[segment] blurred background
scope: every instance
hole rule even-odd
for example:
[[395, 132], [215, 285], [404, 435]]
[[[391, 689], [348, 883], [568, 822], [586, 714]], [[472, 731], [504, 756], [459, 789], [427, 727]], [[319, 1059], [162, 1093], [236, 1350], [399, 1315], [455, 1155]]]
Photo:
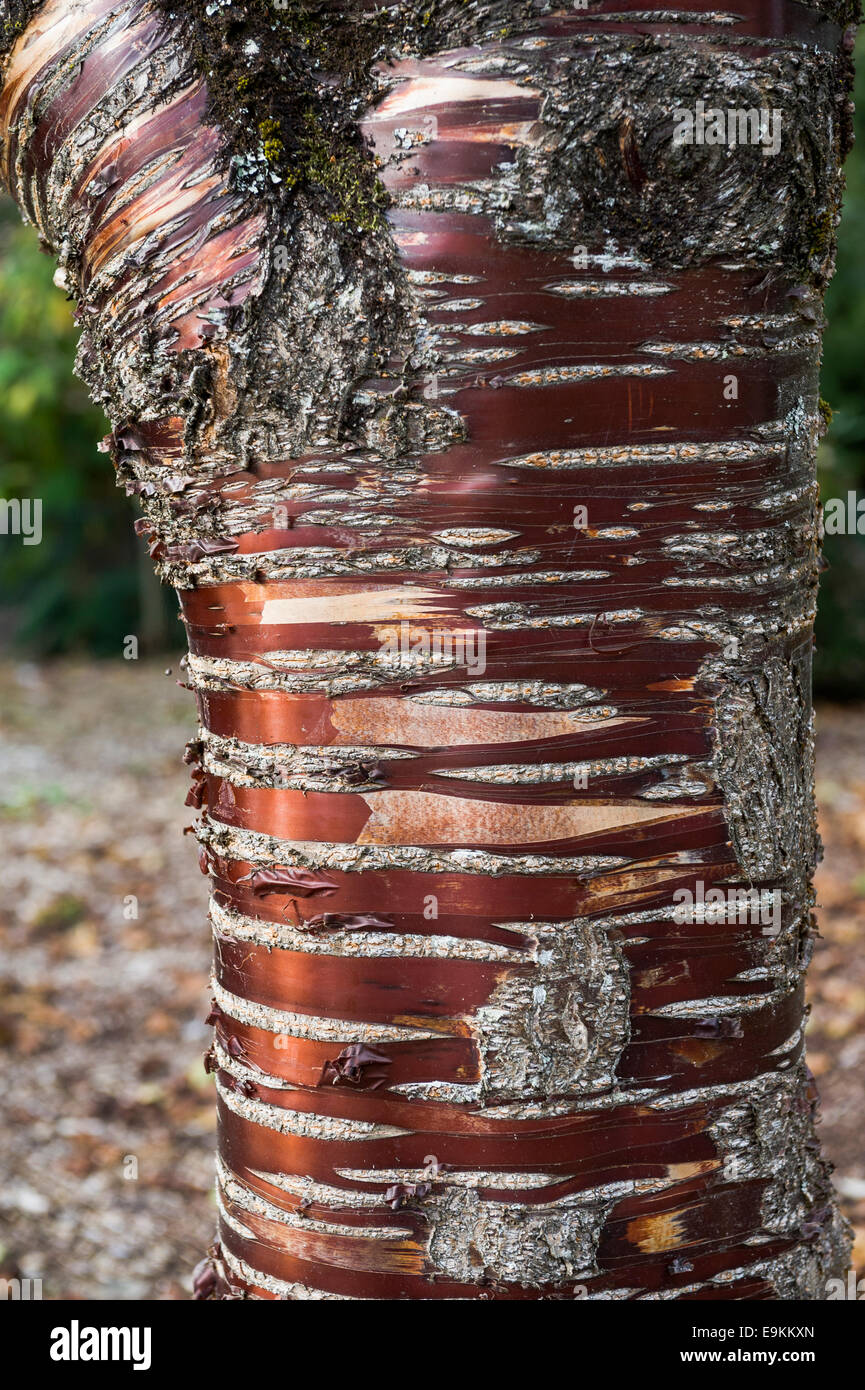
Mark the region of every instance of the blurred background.
[[[41, 1279], [45, 1299], [183, 1299], [212, 1228], [213, 1091], [203, 1069], [209, 957], [205, 884], [184, 828], [187, 773], [179, 757], [194, 728], [193, 700], [176, 682], [183, 643], [173, 596], [156, 583], [144, 545], [132, 534], [137, 508], [116, 489], [111, 464], [95, 447], [108, 425], [72, 374], [77, 333], [65, 295], [52, 284], [53, 266], [9, 201], [0, 201], [0, 498], [43, 498], [43, 541], [31, 547], [0, 536], [0, 822], [4, 870], [0, 909], [0, 1057], [7, 1080], [0, 1131], [0, 1277]], [[827, 536], [817, 636], [818, 798], [826, 855], [817, 882], [821, 934], [810, 980], [809, 1058], [822, 1094], [822, 1139], [856, 1235], [855, 1263], [865, 1267], [865, 1159], [861, 1135], [865, 1076], [865, 534]], [[859, 143], [850, 160], [835, 279], [830, 287], [822, 392], [834, 413], [819, 459], [822, 498], [865, 495], [865, 121], [859, 121]], [[865, 114], [865, 42], [860, 41], [857, 103]], [[137, 657], [128, 657], [130, 634], [138, 638]]]

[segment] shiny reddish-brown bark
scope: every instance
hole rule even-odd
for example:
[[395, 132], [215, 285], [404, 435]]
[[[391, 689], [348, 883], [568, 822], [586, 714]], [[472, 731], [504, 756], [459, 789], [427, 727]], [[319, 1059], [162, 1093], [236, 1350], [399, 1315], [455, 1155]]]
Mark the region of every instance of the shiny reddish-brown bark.
[[[214, 430], [187, 444], [188, 416], [147, 411], [116, 421], [114, 442], [144, 498], [168, 499], [186, 530], [153, 520], [156, 558], [189, 567], [180, 593], [202, 730], [191, 797], [213, 889], [222, 1212], [215, 1287], [263, 1298], [492, 1299], [817, 1297], [844, 1244], [810, 1129], [813, 1095], [800, 1065], [813, 841], [808, 763], [811, 608], [817, 558], [813, 452], [817, 423], [818, 330], [796, 303], [819, 304], [819, 284], [801, 287], [801, 268], [716, 257], [688, 267], [644, 261], [631, 246], [580, 245], [503, 226], [486, 201], [524, 151], [542, 163], [552, 74], [585, 56], [585, 35], [746, 38], [739, 59], [758, 66], [770, 42], [797, 54], [840, 52], [841, 28], [813, 10], [749, 2], [730, 26], [691, 3], [696, 21], [608, 19], [629, 5], [537, 14], [531, 51], [517, 32], [480, 47], [398, 62], [363, 125], [393, 201], [387, 223], [435, 350], [436, 406], [451, 412], [453, 434], [397, 457], [328, 437], [298, 456], [226, 460]], [[227, 185], [201, 80], [182, 81], [181, 54], [172, 93], [78, 162], [64, 196], [81, 250], [72, 275], [85, 311], [111, 327], [116, 370], [135, 376], [143, 322], [171, 354], [199, 353], [215, 418], [231, 413], [231, 313], [262, 292], [269, 248], [264, 213]], [[12, 54], [0, 105], [8, 186], [56, 247], [49, 181], [92, 108], [166, 38], [149, 7], [45, 5]], [[781, 902], [780, 923], [676, 921], [673, 893], [698, 884], [757, 888]], [[483, 636], [485, 667], [382, 658], [404, 622], [414, 642]], [[398, 384], [422, 412], [432, 376], [401, 359], [355, 387], [385, 398]], [[112, 15], [104, 35], [33, 121], [23, 112], [99, 18]], [[626, 118], [619, 131], [623, 178], [640, 190], [653, 171]], [[188, 515], [219, 496], [222, 535], [190, 539]], [[538, 53], [530, 80], [512, 71], [523, 52]], [[401, 159], [398, 131], [426, 130]], [[729, 400], [723, 382], [734, 371], [742, 388]]]

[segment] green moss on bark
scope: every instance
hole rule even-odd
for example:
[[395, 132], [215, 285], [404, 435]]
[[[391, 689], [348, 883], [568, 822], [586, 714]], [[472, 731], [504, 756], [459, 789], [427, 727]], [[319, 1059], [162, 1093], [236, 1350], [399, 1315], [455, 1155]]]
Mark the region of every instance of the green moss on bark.
[[157, 0], [171, 25], [181, 29], [196, 66], [208, 81], [213, 118], [225, 132], [239, 181], [285, 209], [304, 192], [344, 239], [366, 235], [379, 227], [387, 196], [357, 129], [358, 118], [382, 86], [381, 66], [395, 60], [474, 43], [518, 28], [530, 29], [536, 12], [531, 0], [497, 0], [493, 3], [446, 0], [381, 8], [345, 0], [285, 0], [280, 9], [270, 0], [224, 0], [215, 7], [198, 2], [182, 9], [166, 0]]
[[5, 55], [12, 47], [19, 36], [25, 29], [40, 6], [42, 0], [6, 0], [0, 7], [0, 56]]

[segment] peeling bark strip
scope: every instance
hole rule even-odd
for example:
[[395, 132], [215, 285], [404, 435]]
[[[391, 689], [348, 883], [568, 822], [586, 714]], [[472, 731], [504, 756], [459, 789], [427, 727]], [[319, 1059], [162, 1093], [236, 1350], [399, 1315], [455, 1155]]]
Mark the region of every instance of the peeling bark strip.
[[[669, 13], [635, 0], [593, 0], [591, 13], [544, 2], [410, 5], [222, 3], [203, 17], [148, 0], [13, 0], [1, 10], [7, 51], [0, 104], [3, 179], [56, 257], [83, 324], [79, 368], [113, 420], [108, 444], [122, 484], [140, 497], [155, 562], [180, 592], [202, 732], [189, 750], [203, 866], [213, 883], [215, 1068], [220, 1100], [220, 1234], [202, 1296], [307, 1299], [816, 1298], [846, 1261], [846, 1239], [813, 1134], [814, 1095], [802, 1059], [802, 977], [813, 933], [810, 648], [817, 565], [815, 461], [819, 335], [849, 129], [847, 8], [749, 0], [727, 15], [698, 0]], [[709, 108], [781, 112], [779, 149], [674, 143], [674, 110]], [[776, 925], [673, 908], [716, 887], [753, 889], [780, 906]]]

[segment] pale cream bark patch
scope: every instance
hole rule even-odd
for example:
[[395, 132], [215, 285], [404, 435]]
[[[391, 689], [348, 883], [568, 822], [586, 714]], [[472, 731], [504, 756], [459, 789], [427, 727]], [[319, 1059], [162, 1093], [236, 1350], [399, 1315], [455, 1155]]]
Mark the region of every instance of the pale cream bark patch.
[[521, 743], [645, 722], [637, 717], [594, 720], [577, 711], [514, 712], [434, 705], [390, 697], [380, 697], [361, 700], [334, 702], [330, 711], [331, 724], [347, 739], [374, 743], [378, 742], [430, 748]]
[[680, 819], [702, 813], [704, 808], [677, 807], [674, 813], [667, 807], [619, 800], [610, 803], [578, 801], [563, 805], [522, 804], [451, 796], [421, 791], [397, 790], [371, 793], [363, 798], [372, 812], [357, 840], [357, 844], [400, 844], [420, 838], [429, 845], [463, 844], [467, 846], [528, 844], [537, 845], [663, 820]]

